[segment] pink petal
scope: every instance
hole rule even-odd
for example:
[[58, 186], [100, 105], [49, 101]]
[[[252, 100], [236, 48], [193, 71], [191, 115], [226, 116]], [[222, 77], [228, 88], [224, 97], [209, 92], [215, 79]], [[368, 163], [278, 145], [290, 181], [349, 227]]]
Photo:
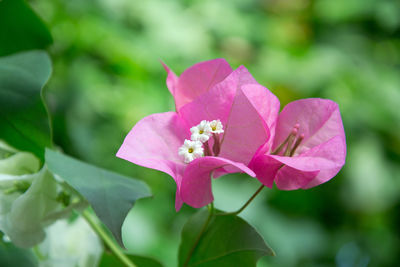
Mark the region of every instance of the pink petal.
[[290, 133], [297, 122], [300, 125], [299, 134], [304, 134], [304, 138], [298, 149], [296, 150], [296, 154], [299, 154], [313, 147], [323, 143], [335, 136], [341, 136], [343, 140], [345, 140], [345, 136], [342, 122], [338, 105], [334, 101], [323, 99], [315, 98], [313, 99], [305, 99], [292, 102], [285, 106], [278, 118], [273, 149], [274, 149], [282, 143]]
[[229, 166], [234, 169], [238, 172], [244, 172], [251, 176], [255, 176], [254, 172], [242, 164], [240, 163], [234, 162], [224, 158], [216, 157], [203, 157], [195, 160], [190, 163], [185, 170], [181, 185], [181, 196], [183, 201], [189, 205], [193, 207], [198, 208], [205, 206], [213, 201], [213, 196], [211, 188], [211, 173], [212, 171], [225, 166]]
[[184, 168], [181, 168], [175, 176], [173, 176], [173, 177], [177, 185], [177, 187], [175, 199], [175, 207], [176, 211], [179, 211], [181, 208], [183, 204], [183, 201], [181, 195], [181, 183], [184, 170]]
[[[283, 166], [278, 172], [275, 178], [275, 182], [278, 188], [282, 190], [295, 190], [300, 188], [304, 188], [304, 186], [312, 180], [318, 175], [318, 171], [300, 171], [294, 168], [292, 168], [288, 166]], [[292, 177], [289, 180], [288, 177]]]
[[278, 171], [282, 166], [282, 163], [274, 159], [267, 155], [259, 155], [253, 159], [249, 165], [249, 168], [253, 170], [255, 173], [257, 178], [261, 183], [270, 188], [272, 188], [275, 177]]
[[311, 182], [301, 188], [305, 189], [310, 188], [328, 181], [336, 175], [341, 169], [345, 165], [346, 152], [346, 148], [345, 137], [340, 135], [332, 138], [328, 141], [320, 145], [316, 146], [298, 156], [301, 157], [306, 157], [321, 158], [330, 161], [329, 164], [320, 164], [319, 168], [319, 172], [317, 176]]
[[[261, 182], [266, 181], [270, 182], [272, 176], [278, 188], [284, 190], [307, 189], [328, 181], [335, 176], [345, 163], [345, 143], [341, 136], [336, 136], [324, 143], [314, 147], [306, 152], [297, 156], [291, 157], [272, 155], [264, 156], [255, 163], [257, 163], [256, 168], [252, 168]], [[275, 168], [280, 165], [278, 169]]]
[[181, 177], [186, 166], [178, 154], [178, 149], [183, 143], [185, 139], [190, 137], [190, 133], [184, 121], [174, 112], [154, 114], [146, 117], [139, 121], [127, 135], [116, 156], [141, 166], [158, 170], [166, 173], [173, 177], [177, 185], [177, 197], [176, 206], [179, 210], [181, 203], [179, 189]]
[[167, 87], [172, 95], [175, 96], [175, 93], [178, 81], [178, 77], [176, 75], [165, 63], [161, 61], [161, 63], [166, 71], [167, 73], [167, 77], [166, 81]]
[[269, 130], [263, 119], [246, 96], [241, 89], [239, 89], [234, 99], [222, 141], [220, 156], [238, 162], [248, 165], [251, 160], [257, 151], [269, 138]]
[[250, 84], [258, 84], [257, 82], [246, 68], [242, 65], [236, 69], [220, 83], [215, 85], [216, 86], [231, 88], [238, 89], [245, 85]]
[[250, 84], [242, 86], [243, 92], [249, 100], [260, 115], [264, 120], [268, 127], [271, 135], [268, 143], [269, 147], [272, 146], [273, 138], [274, 138], [275, 128], [280, 108], [280, 103], [277, 97], [271, 92], [266, 88], [258, 84]]
[[258, 180], [263, 184], [268, 187], [272, 188], [274, 179], [276, 183], [278, 188], [282, 190], [293, 190], [301, 188], [312, 180], [318, 173], [318, 171], [309, 171], [299, 170], [286, 165], [269, 155], [262, 155], [257, 157], [251, 162], [251, 166], [249, 166], [256, 174]]
[[177, 111], [184, 105], [191, 102], [196, 98], [202, 94], [206, 92], [216, 84], [220, 82], [226, 78], [232, 71], [232, 69], [227, 61], [223, 59], [216, 59], [198, 63], [189, 68], [185, 70], [179, 78], [175, 92], [175, 99]]
[[196, 125], [203, 120], [210, 120], [220, 119], [225, 128], [228, 119], [233, 100], [236, 94], [237, 89], [246, 84], [253, 83], [257, 83], [245, 67], [241, 66], [231, 73], [228, 77], [205, 93], [197, 98], [192, 102], [185, 105], [179, 111], [180, 114], [190, 126]]

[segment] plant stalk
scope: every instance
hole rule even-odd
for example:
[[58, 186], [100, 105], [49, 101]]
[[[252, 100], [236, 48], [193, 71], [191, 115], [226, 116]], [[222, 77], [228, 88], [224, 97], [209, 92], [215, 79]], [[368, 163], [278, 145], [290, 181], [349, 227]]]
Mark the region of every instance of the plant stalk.
[[82, 217], [86, 220], [91, 227], [98, 235], [103, 241], [104, 243], [110, 250], [120, 261], [122, 263], [127, 267], [137, 267], [122, 251], [118, 246], [109, 236], [104, 230], [92, 217], [88, 210], [86, 210], [82, 212]]
[[265, 186], [263, 185], [261, 185], [257, 190], [249, 199], [241, 208], [234, 212], [220, 213], [216, 214], [219, 215], [237, 215], [243, 211], [254, 199], [262, 190]]

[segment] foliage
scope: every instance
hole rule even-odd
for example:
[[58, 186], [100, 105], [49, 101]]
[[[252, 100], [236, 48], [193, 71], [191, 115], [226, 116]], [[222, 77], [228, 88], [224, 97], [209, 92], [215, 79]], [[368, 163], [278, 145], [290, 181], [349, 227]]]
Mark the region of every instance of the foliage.
[[[202, 210], [192, 216], [184, 226], [182, 232], [182, 241], [180, 245], [179, 256], [179, 266], [255, 266], [259, 258], [265, 255], [273, 256], [275, 254], [255, 229], [242, 219], [236, 215], [214, 214], [210, 215], [206, 210]], [[206, 228], [203, 229], [203, 225], [208, 221]], [[193, 250], [193, 246], [198, 243]]]
[[[0, 196], [1, 202], [0, 229], [11, 242], [20, 248], [31, 248], [45, 240], [45, 227], [59, 219], [71, 216], [71, 211], [85, 204], [82, 196], [86, 198], [100, 218], [110, 229], [122, 247], [121, 227], [126, 216], [136, 199], [151, 195], [145, 183], [92, 166], [48, 149], [44, 156], [45, 149], [53, 146], [51, 122], [42, 90], [51, 73], [51, 61], [46, 51], [30, 51], [0, 57], [0, 123], [1, 127], [0, 156]], [[1, 35], [0, 55], [36, 48], [45, 48], [52, 41], [49, 31], [24, 1], [2, 1], [0, 5], [0, 24], [4, 25]], [[2, 244], [1, 254], [18, 253], [18, 249], [8, 244]], [[1, 265], [13, 263], [9, 257], [1, 256]], [[43, 266], [47, 264], [40, 252], [34, 252]], [[28, 265], [29, 258], [24, 256], [20, 261]], [[64, 188], [64, 178], [71, 187]], [[86, 187], [89, 180], [91, 188]], [[34, 153], [38, 158], [29, 152]]]
[[2, 29], [0, 32], [0, 56], [6, 55], [21, 51], [36, 49], [44, 49], [52, 43], [52, 38], [50, 33], [46, 26], [39, 17], [35, 14], [27, 3], [23, 0], [4, 0], [0, 2], [0, 28]]
[[134, 180], [124, 176], [102, 169], [96, 167], [79, 161], [51, 150], [46, 150], [46, 163], [49, 170], [61, 178], [88, 200], [97, 215], [110, 230], [120, 245], [123, 246], [121, 231], [122, 225], [127, 214], [134, 204], [137, 199], [150, 196], [150, 192], [147, 186], [143, 182]]
[[[134, 255], [128, 255], [129, 258], [139, 267], [162, 267], [163, 265], [157, 261], [153, 259], [146, 257]], [[113, 266], [116, 267], [124, 267], [114, 256], [107, 253], [104, 253], [101, 259], [100, 265], [98, 266], [103, 267]]]
[[1, 138], [17, 148], [23, 150], [30, 151], [43, 160], [44, 156], [44, 147], [51, 146], [51, 140], [50, 127], [46, 109], [41, 97], [41, 90], [49, 78], [51, 73], [51, 63], [47, 54], [43, 51], [31, 51], [29, 52], [24, 52], [9, 56], [0, 59], [0, 107], [0, 122], [2, 126], [2, 130], [0, 134]]

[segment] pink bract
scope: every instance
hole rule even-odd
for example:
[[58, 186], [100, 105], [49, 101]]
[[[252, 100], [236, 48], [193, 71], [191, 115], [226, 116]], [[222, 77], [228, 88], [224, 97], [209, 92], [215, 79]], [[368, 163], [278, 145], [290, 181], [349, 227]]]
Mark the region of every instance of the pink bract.
[[[243, 172], [258, 179], [261, 183], [269, 187], [275, 182], [278, 188], [284, 190], [305, 189], [316, 186], [329, 180], [337, 174], [344, 164], [346, 153], [345, 135], [338, 106], [335, 102], [318, 98], [298, 100], [288, 104], [279, 114], [280, 104], [278, 99], [266, 88], [257, 83], [245, 67], [241, 66], [233, 71], [225, 59], [216, 59], [196, 64], [184, 71], [179, 78], [162, 62], [167, 72], [167, 86], [174, 98], [176, 111], [150, 115], [139, 121], [128, 134], [118, 152], [117, 156], [136, 164], [164, 172], [172, 176], [177, 185], [175, 208], [179, 210], [184, 202], [196, 208], [206, 205], [213, 201], [211, 186], [211, 175], [216, 178], [228, 173]], [[190, 128], [198, 124], [203, 120], [220, 120], [225, 127], [221, 142], [220, 153], [216, 156], [205, 156], [194, 160], [186, 164], [178, 154], [178, 150], [185, 140], [190, 138]], [[282, 149], [282, 143], [288, 147]], [[214, 141], [210, 139], [211, 148]]]
[[167, 86], [172, 95], [174, 96], [176, 108], [178, 110], [182, 107], [210, 89], [215, 85], [225, 79], [232, 71], [232, 69], [227, 61], [223, 59], [217, 59], [198, 63], [187, 69], [183, 72], [179, 78], [163, 63], [162, 63], [167, 72]]
[[[257, 109], [261, 98], [270, 103], [274, 110], [279, 111], [279, 102], [276, 97], [265, 88], [258, 84], [247, 70], [242, 66], [234, 71], [224, 59], [216, 59], [196, 64], [184, 71], [180, 77], [176, 76], [167, 66], [163, 64], [167, 72], [167, 86], [175, 100], [176, 112], [170, 112], [150, 115], [138, 122], [128, 134], [116, 155], [135, 164], [165, 172], [174, 178], [177, 185], [175, 208], [179, 210], [183, 202], [197, 208], [208, 204], [214, 200], [211, 190], [211, 173], [215, 172], [214, 178], [227, 173], [244, 172], [251, 176], [255, 176], [254, 172], [247, 167], [256, 153], [270, 138], [269, 123], [274, 123], [268, 119], [274, 111], [264, 108]], [[190, 127], [197, 125], [201, 120], [215, 120], [220, 119], [225, 129], [222, 141], [220, 153], [217, 157], [213, 156], [207, 156], [196, 159], [186, 165], [178, 154], [178, 149], [183, 143], [185, 139], [190, 139]], [[261, 93], [253, 93], [253, 90]]]
[[[274, 181], [279, 189], [284, 190], [307, 189], [326, 182], [336, 175], [345, 163], [346, 151], [345, 135], [338, 105], [334, 102], [330, 100], [320, 99], [316, 98], [299, 100], [289, 103], [282, 111], [279, 115], [277, 120], [274, 139], [272, 143], [272, 147], [267, 147], [256, 156], [255, 156], [250, 166], [256, 174], [261, 183], [271, 188]], [[296, 125], [299, 126], [296, 131], [298, 137], [302, 135], [302, 140], [292, 156], [285, 156], [280, 153], [272, 156], [271, 152], [277, 149], [291, 133]]]

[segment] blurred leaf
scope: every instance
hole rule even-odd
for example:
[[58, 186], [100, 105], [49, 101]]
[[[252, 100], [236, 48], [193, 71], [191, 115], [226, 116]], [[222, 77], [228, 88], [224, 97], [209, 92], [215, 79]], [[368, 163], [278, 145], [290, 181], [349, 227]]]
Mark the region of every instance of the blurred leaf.
[[25, 178], [34, 180], [26, 192], [20, 195], [16, 193], [12, 194], [0, 194], [1, 204], [0, 230], [6, 234], [15, 245], [26, 248], [31, 247], [41, 242], [45, 237], [44, 225], [47, 220], [47, 216], [56, 210], [58, 206], [56, 199], [57, 191], [56, 187], [57, 185], [54, 179], [44, 167], [40, 172], [31, 175], [17, 176], [1, 175], [1, 179], [5, 179], [9, 180], [13, 178], [16, 180]]
[[[127, 257], [132, 260], [133, 263], [138, 267], [164, 267], [161, 263], [154, 259], [146, 257], [126, 254]], [[101, 259], [99, 267], [107, 267], [111, 266], [116, 267], [124, 267], [125, 265], [118, 260], [114, 255], [107, 253], [103, 253], [103, 255]]]
[[52, 43], [52, 38], [50, 33], [42, 21], [26, 3], [24, 0], [4, 0], [0, 2], [0, 56], [14, 53], [20, 51], [36, 49], [43, 49]]
[[10, 181], [8, 182], [4, 179], [2, 177], [3, 174], [12, 175], [19, 175], [35, 173], [40, 170], [40, 160], [31, 153], [27, 152], [23, 152], [16, 150], [12, 147], [8, 146], [7, 144], [0, 140], [0, 188], [6, 186], [12, 186], [15, 181]]
[[42, 101], [41, 90], [49, 78], [51, 73], [51, 62], [46, 52], [40, 51], [31, 51], [29, 52], [24, 52], [9, 56], [0, 58], [0, 138], [3, 139], [12, 146], [20, 150], [32, 152], [42, 160], [44, 157], [44, 148], [51, 145], [51, 137], [50, 128], [47, 111]]
[[121, 228], [125, 218], [137, 199], [151, 196], [150, 191], [146, 184], [140, 181], [112, 172], [91, 165], [77, 160], [52, 150], [46, 149], [45, 159], [49, 170], [63, 179], [83, 196], [88, 200], [96, 214], [109, 229], [120, 245], [123, 247]]
[[30, 267], [34, 267], [38, 266], [37, 260], [35, 258], [32, 252], [28, 250], [15, 247], [12, 243], [10, 243], [0, 242], [0, 266], [17, 266]]
[[260, 235], [254, 228], [241, 218], [235, 215], [213, 216], [204, 234], [195, 248], [187, 265], [184, 264], [204, 224], [208, 217], [208, 210], [202, 210], [192, 216], [184, 226], [182, 232], [182, 238], [179, 250], [179, 266], [205, 266], [209, 267], [214, 266], [255, 266], [259, 258], [266, 255], [274, 255], [273, 250], [268, 246]]

